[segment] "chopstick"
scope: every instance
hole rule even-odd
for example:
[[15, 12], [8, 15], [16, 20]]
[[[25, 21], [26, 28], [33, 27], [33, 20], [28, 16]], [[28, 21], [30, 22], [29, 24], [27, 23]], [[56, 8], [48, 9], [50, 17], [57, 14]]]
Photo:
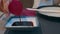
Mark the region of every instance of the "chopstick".
[[36, 9], [30, 8], [26, 8], [27, 10], [31, 10], [40, 12], [49, 13], [60, 13], [60, 10], [49, 10], [43, 9], [45, 10], [41, 9]]

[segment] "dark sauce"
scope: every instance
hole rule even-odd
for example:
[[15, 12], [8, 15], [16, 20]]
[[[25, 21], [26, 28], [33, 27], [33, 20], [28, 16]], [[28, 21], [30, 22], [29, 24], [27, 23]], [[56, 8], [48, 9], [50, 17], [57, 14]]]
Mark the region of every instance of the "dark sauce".
[[20, 22], [15, 22], [11, 25], [14, 26], [33, 26], [33, 22], [26, 21], [22, 21]]

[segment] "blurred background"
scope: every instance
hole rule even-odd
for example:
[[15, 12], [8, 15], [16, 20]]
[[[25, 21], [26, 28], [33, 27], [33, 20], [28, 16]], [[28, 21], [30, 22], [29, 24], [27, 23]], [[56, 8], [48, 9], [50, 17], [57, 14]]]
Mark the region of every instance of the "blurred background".
[[[9, 13], [8, 7], [9, 3], [13, 0], [0, 0], [0, 34], [4, 34], [4, 33], [6, 29], [5, 30], [4, 26], [6, 23], [6, 22], [10, 16], [6, 17]], [[23, 3], [23, 7], [26, 8], [36, 8], [40, 6], [47, 5], [59, 5], [60, 4], [60, 0], [19, 0]], [[43, 26], [42, 26], [43, 28], [42, 28], [44, 31], [44, 27], [45, 26], [48, 27], [47, 26], [49, 25], [46, 25], [45, 24], [44, 26], [44, 23], [42, 23]], [[52, 22], [50, 25], [51, 27]], [[47, 34], [46, 32], [45, 34]], [[42, 19], [42, 21], [43, 21], [43, 20]], [[46, 24], [48, 23], [45, 23]], [[55, 25], [56, 25], [56, 24], [55, 23]], [[52, 26], [53, 26], [53, 25], [52, 24]], [[58, 24], [58, 26], [59, 26], [59, 25]], [[50, 33], [50, 32], [49, 31], [49, 33]], [[53, 33], [52, 32], [52, 34], [53, 34]]]

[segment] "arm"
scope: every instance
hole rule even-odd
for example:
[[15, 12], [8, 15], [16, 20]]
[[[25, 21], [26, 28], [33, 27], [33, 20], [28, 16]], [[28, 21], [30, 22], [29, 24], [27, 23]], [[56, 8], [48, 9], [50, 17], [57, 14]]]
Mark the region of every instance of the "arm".
[[37, 8], [39, 6], [40, 2], [40, 1], [45, 2], [49, 0], [34, 0], [34, 3], [33, 8]]
[[34, 0], [33, 8], [37, 8], [39, 5], [41, 0]]

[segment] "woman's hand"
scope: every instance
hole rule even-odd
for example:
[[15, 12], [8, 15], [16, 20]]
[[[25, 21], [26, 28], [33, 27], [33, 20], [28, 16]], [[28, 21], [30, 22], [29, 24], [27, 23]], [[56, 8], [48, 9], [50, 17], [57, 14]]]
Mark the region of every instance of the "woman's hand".
[[9, 16], [9, 13], [8, 6], [10, 2], [9, 0], [0, 0], [0, 11], [1, 11], [5, 14], [7, 15], [5, 16]]

